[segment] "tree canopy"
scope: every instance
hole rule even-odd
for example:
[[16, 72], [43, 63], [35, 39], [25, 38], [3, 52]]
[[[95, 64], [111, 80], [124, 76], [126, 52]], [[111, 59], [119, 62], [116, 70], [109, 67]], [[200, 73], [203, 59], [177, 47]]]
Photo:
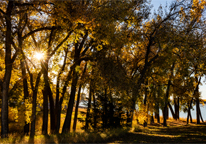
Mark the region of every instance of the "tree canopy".
[[[71, 130], [73, 107], [76, 107], [74, 122], [77, 120], [78, 107], [82, 90], [86, 88], [88, 97], [86, 117], [83, 121], [85, 130], [106, 128], [122, 126], [126, 123], [131, 126], [137, 104], [141, 113], [153, 119], [153, 113], [159, 119], [159, 109], [163, 110], [164, 126], [168, 125], [166, 120], [168, 108], [172, 111], [174, 119], [178, 119], [180, 107], [188, 112], [188, 119], [191, 118], [190, 110], [194, 102], [196, 102], [197, 118], [197, 123], [200, 123], [201, 113], [199, 106], [200, 98], [199, 86], [202, 78], [206, 74], [205, 61], [205, 37], [206, 33], [204, 11], [206, 4], [206, 0], [182, 0], [174, 1], [168, 6], [164, 7], [160, 6], [157, 12], [151, 14], [150, 0], [129, 0], [125, 1], [113, 0], [74, 0], [60, 1], [55, 0], [43, 1], [28, 0], [12, 1], [6, 0], [0, 2], [0, 65], [1, 133], [1, 137], [7, 137], [9, 132], [8, 123], [9, 107], [20, 111], [16, 114], [21, 120], [21, 125], [24, 129], [24, 133], [34, 138], [36, 114], [43, 112], [42, 134], [48, 134], [48, 116], [50, 116], [50, 133], [60, 133], [60, 123], [63, 123], [62, 134]], [[62, 122], [61, 115], [62, 109], [66, 106], [66, 119]], [[175, 104], [174, 111], [170, 104]], [[73, 128], [74, 132], [77, 126], [74, 124]], [[28, 129], [31, 122], [31, 130]], [[21, 111], [24, 116], [20, 117]]]

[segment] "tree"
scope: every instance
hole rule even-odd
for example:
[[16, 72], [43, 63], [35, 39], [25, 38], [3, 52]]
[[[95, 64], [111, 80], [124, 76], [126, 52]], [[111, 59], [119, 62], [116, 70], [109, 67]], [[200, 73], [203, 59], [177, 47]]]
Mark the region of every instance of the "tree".
[[1, 119], [1, 132], [2, 138], [7, 137], [8, 135], [9, 130], [8, 127], [8, 97], [9, 85], [11, 77], [12, 69], [12, 65], [16, 57], [17, 53], [16, 51], [16, 54], [12, 56], [11, 52], [12, 50], [12, 40], [13, 42], [12, 34], [12, 30], [11, 17], [14, 6], [14, 2], [13, 1], [9, 1], [7, 6], [6, 7], [6, 11], [5, 13], [2, 9], [1, 12], [2, 13], [3, 13], [6, 23], [6, 32], [5, 49], [5, 70], [3, 82], [2, 87], [2, 102]]

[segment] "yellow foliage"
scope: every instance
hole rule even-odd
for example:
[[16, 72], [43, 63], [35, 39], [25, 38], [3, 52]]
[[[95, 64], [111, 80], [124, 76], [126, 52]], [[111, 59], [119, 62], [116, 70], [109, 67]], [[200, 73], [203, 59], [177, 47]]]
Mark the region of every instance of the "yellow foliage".
[[147, 114], [146, 107], [143, 105], [141, 105], [139, 109], [139, 111], [138, 109], [135, 113], [135, 119], [138, 120], [139, 123], [143, 124], [145, 120], [146, 122], [148, 118], [148, 112]]
[[9, 107], [8, 112], [9, 110], [8, 114], [9, 118], [9, 121], [13, 121], [18, 122], [18, 110], [16, 106], [15, 108]]
[[103, 49], [102, 45], [98, 45], [98, 46], [95, 48], [99, 51]]

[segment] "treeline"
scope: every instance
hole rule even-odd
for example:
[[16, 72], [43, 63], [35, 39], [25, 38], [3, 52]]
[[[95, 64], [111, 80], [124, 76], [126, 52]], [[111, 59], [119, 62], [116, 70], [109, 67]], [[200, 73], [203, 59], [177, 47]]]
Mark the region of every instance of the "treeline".
[[[50, 113], [50, 126], [51, 133], [65, 133], [76, 129], [79, 102], [82, 94], [82, 89], [88, 90], [88, 104], [86, 114], [86, 119], [79, 120], [84, 122], [86, 131], [90, 129], [98, 130], [107, 128], [123, 126], [125, 123], [131, 126], [136, 105], [138, 104], [139, 111], [145, 112], [151, 116], [151, 120], [154, 120], [153, 112], [159, 123], [159, 109], [163, 109], [164, 125], [167, 126], [167, 118], [168, 108], [170, 108], [175, 119], [179, 119], [179, 110], [181, 108], [188, 112], [188, 119], [192, 119], [190, 110], [195, 102], [196, 104], [197, 116], [197, 123], [200, 123], [201, 114], [199, 106], [200, 100], [199, 86], [201, 83], [201, 79], [205, 74], [205, 29], [204, 9], [206, 2], [195, 0], [191, 1], [187, 0], [174, 1], [169, 5], [164, 8], [160, 6], [156, 13], [151, 12], [151, 6], [147, 0], [139, 0], [117, 1], [109, 0], [101, 1], [97, 0], [57, 1], [53, 0], [47, 1], [22, 0], [18, 1], [0, 1], [0, 86], [1, 92], [0, 96], [1, 100], [1, 137], [7, 137], [9, 132], [8, 111], [9, 107], [14, 107], [24, 112], [24, 132], [32, 137], [35, 135], [35, 120], [40, 107], [43, 107], [43, 115], [42, 134], [48, 134], [48, 117]], [[62, 109], [65, 104], [67, 105], [65, 121], [61, 132], [60, 131], [61, 115]], [[36, 52], [42, 53], [45, 56], [39, 60], [34, 57]], [[75, 107], [75, 116], [72, 120], [72, 115], [73, 107]], [[171, 104], [176, 105], [173, 111]], [[73, 128], [70, 124], [74, 120]], [[169, 100], [172, 97], [174, 101]]]

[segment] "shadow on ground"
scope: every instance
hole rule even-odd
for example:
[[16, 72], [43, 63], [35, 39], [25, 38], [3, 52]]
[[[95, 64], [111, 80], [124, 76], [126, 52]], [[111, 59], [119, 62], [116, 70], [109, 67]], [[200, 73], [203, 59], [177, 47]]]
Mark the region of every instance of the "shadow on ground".
[[167, 127], [157, 126], [149, 126], [146, 128], [140, 128], [133, 132], [126, 133], [123, 137], [115, 138], [112, 137], [107, 140], [108, 143], [112, 142], [125, 143], [206, 143], [206, 125], [204, 122], [203, 124], [197, 125], [174, 126]]

